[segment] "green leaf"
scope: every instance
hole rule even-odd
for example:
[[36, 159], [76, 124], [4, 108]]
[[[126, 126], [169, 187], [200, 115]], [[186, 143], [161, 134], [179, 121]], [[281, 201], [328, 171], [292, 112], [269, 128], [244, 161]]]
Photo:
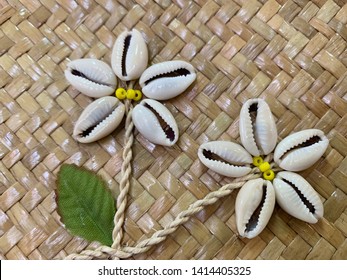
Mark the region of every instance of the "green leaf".
[[58, 211], [67, 229], [74, 235], [80, 236], [90, 241], [96, 240], [109, 247], [112, 243], [112, 232], [114, 225], [113, 219], [115, 212], [115, 204], [112, 196], [104, 181], [98, 176], [92, 172], [74, 165], [63, 164], [58, 174], [57, 195]]

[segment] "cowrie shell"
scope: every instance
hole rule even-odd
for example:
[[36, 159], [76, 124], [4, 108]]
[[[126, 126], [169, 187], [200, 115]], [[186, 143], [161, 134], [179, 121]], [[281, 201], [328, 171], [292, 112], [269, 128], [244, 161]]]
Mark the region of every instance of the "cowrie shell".
[[210, 169], [222, 175], [232, 177], [238, 177], [243, 176], [251, 172], [250, 164], [252, 163], [252, 158], [246, 150], [239, 144], [227, 141], [214, 141], [205, 143], [200, 146], [198, 152], [198, 156], [201, 162]]
[[240, 139], [243, 145], [248, 152], [254, 156], [266, 155], [272, 152], [276, 145], [277, 141], [277, 130], [275, 121], [270, 109], [268, 105], [264, 100], [260, 99], [250, 99], [244, 103], [241, 109], [240, 116], [239, 128], [240, 132]]
[[90, 97], [97, 98], [109, 95], [113, 93], [116, 87], [117, 83], [116, 77], [113, 72], [110, 66], [102, 61], [95, 59], [90, 59], [79, 59], [69, 62], [65, 71], [65, 76], [69, 83], [82, 93]]
[[301, 176], [295, 173], [291, 172], [283, 171], [284, 172], [279, 172], [273, 182], [276, 195], [276, 200], [281, 207], [281, 208], [294, 217], [309, 223], [316, 223], [319, 219], [323, 217], [324, 208], [322, 203], [317, 193], [307, 181]]
[[96, 100], [87, 106], [80, 116], [75, 125], [73, 135], [78, 142], [85, 143], [89, 143], [100, 139], [108, 135], [116, 129], [122, 120], [125, 113], [125, 108], [124, 104], [120, 102], [117, 98], [110, 96], [106, 96], [108, 97], [103, 97]]
[[263, 231], [271, 217], [275, 204], [275, 192], [272, 183], [269, 181], [258, 178], [260, 179], [254, 179], [247, 182], [243, 185], [238, 194], [236, 199], [235, 206], [236, 222], [238, 231], [241, 237], [253, 238]]
[[140, 133], [147, 139], [154, 144], [158, 144], [166, 146], [172, 146], [177, 142], [179, 134], [178, 129], [176, 122], [174, 118], [168, 109], [158, 101], [147, 99], [145, 99], [140, 102], [140, 104], [136, 105], [132, 112], [132, 119], [135, 126]]
[[274, 153], [274, 159], [277, 164], [283, 169], [290, 171], [301, 171], [306, 169], [311, 166], [323, 155], [327, 148], [329, 143], [328, 139], [321, 130], [315, 129], [308, 129], [298, 132], [294, 133], [288, 136], [281, 141], [277, 146]]
[[143, 73], [140, 78], [140, 85], [142, 88], [142, 92], [149, 98], [157, 100], [166, 100], [175, 97], [185, 91], [193, 82], [196, 78], [196, 74], [194, 69], [192, 65], [184, 61], [176, 60], [178, 61], [169, 61], [155, 64], [146, 69]]
[[115, 43], [112, 51], [111, 60], [112, 68], [117, 77], [124, 81], [135, 80], [139, 78], [142, 73], [146, 68], [148, 63], [148, 52], [146, 43], [144, 39], [139, 31], [135, 29], [131, 31], [125, 31], [118, 36]]

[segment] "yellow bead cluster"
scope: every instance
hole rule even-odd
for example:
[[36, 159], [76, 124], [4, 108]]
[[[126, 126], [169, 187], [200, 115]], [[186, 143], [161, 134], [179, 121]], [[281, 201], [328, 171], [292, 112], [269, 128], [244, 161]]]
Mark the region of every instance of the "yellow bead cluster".
[[118, 88], [115, 93], [116, 97], [120, 100], [127, 99], [137, 101], [141, 100], [142, 96], [142, 92], [139, 90], [130, 89], [126, 90], [123, 88]]
[[264, 162], [262, 158], [263, 157], [258, 156], [257, 157], [253, 157], [253, 165], [259, 168], [259, 169], [263, 174], [263, 178], [266, 180], [272, 181], [274, 179], [275, 175], [274, 171], [272, 170], [270, 165], [268, 162]]

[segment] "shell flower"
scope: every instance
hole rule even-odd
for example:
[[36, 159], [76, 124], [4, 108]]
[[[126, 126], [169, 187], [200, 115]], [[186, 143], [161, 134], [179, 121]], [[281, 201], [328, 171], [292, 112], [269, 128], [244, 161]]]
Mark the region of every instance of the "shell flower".
[[[240, 236], [249, 238], [253, 238], [261, 233], [266, 226], [272, 215], [276, 200], [282, 209], [294, 217], [309, 223], [316, 223], [323, 215], [324, 209], [318, 194], [313, 188], [301, 175], [294, 173], [310, 167], [323, 155], [327, 148], [329, 143], [328, 139], [320, 129], [309, 129], [294, 133], [286, 137], [276, 146], [278, 136], [275, 121], [268, 104], [263, 99], [250, 99], [244, 103], [241, 109], [239, 127], [241, 144], [225, 141], [215, 141], [202, 144], [199, 148], [198, 156], [202, 163], [210, 169], [222, 175], [232, 177], [242, 177], [255, 171], [262, 174], [262, 178], [248, 180], [241, 188], [237, 196], [235, 204], [236, 224]], [[266, 162], [268, 158], [273, 158], [274, 162]]]
[[[138, 30], [134, 29], [120, 34], [116, 40], [111, 55], [111, 67], [104, 62], [96, 59], [79, 59], [69, 62], [65, 71], [65, 76], [69, 83], [82, 93], [90, 97], [97, 99], [87, 106], [80, 116], [75, 125], [73, 135], [76, 140], [82, 143], [89, 143], [100, 139], [110, 134], [118, 127], [127, 111], [121, 100], [127, 99], [139, 102], [132, 110], [132, 121], [139, 132], [152, 143], [167, 146], [172, 146], [177, 142], [179, 135], [178, 129], [175, 119], [167, 108], [157, 100], [166, 100], [177, 96], [182, 93], [193, 83], [196, 78], [195, 70], [191, 64], [181, 60], [169, 61], [155, 64], [147, 68], [148, 60], [148, 52], [146, 42]], [[117, 78], [127, 84], [128, 89], [117, 88]], [[133, 89], [135, 82], [138, 78], [142, 91]], [[141, 101], [142, 93], [149, 98]], [[115, 93], [115, 97], [110, 95]]]

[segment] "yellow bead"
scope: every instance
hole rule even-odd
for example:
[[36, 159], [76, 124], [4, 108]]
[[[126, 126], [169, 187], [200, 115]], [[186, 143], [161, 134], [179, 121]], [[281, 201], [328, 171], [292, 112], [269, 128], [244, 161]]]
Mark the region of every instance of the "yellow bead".
[[121, 100], [125, 99], [126, 97], [126, 90], [123, 88], [118, 88], [116, 91], [116, 97]]
[[270, 169], [263, 173], [263, 178], [266, 180], [272, 181], [274, 179], [275, 175], [274, 171]]
[[261, 172], [266, 172], [266, 171], [271, 169], [271, 167], [269, 163], [268, 162], [264, 162], [258, 166], [260, 167], [259, 168]]
[[127, 99], [133, 100], [134, 99], [136, 94], [135, 95], [135, 90], [131, 89], [128, 89], [126, 95]]
[[135, 94], [134, 101], [138, 101], [141, 100], [142, 96], [142, 92], [139, 90], [135, 90]]
[[259, 165], [263, 163], [263, 159], [259, 156], [255, 157], [253, 157], [253, 165], [258, 167]]

